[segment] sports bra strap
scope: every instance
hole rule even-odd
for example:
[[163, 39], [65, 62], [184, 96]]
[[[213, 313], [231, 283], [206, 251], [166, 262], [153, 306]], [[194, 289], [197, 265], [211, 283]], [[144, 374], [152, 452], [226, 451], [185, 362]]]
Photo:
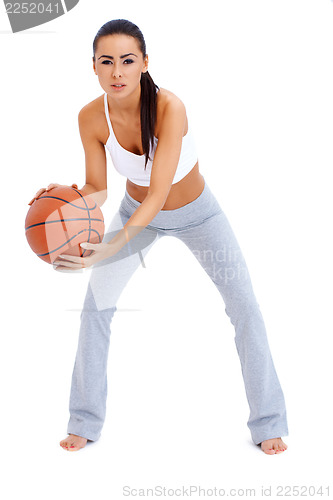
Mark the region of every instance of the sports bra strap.
[[113, 131], [112, 128], [109, 113], [108, 107], [107, 94], [106, 92], [104, 95], [105, 113], [108, 124], [110, 134], [112, 134]]

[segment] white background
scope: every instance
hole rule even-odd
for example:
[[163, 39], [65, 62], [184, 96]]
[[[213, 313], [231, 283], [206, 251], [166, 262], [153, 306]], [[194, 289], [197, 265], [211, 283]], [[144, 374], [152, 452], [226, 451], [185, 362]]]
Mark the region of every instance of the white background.
[[[12, 34], [2, 5], [0, 21], [1, 76], [1, 183], [2, 187], [1, 276], [1, 445], [5, 466], [1, 483], [6, 499], [33, 498], [123, 498], [122, 488], [187, 487], [216, 488], [255, 488], [259, 498], [263, 487], [290, 486], [330, 486], [332, 405], [332, 201], [331, 186], [333, 117], [333, 3], [329, 0], [298, 0], [148, 1], [128, 0], [120, 2], [83, 0], [65, 16], [22, 33]], [[86, 104], [103, 93], [92, 68], [92, 40], [102, 24], [114, 18], [127, 18], [139, 26], [145, 36], [150, 62], [150, 73], [157, 84], [176, 93], [184, 101], [196, 140], [201, 171], [231, 223], [247, 261], [258, 302], [265, 320], [272, 353], [287, 404], [290, 436], [284, 439], [290, 449], [281, 455], [267, 456], [253, 444], [246, 424], [249, 412], [231, 324], [218, 291], [183, 244], [175, 239], [164, 238], [151, 251], [121, 296], [111, 329], [108, 379], [109, 385], [107, 416], [100, 440], [75, 453], [65, 452], [57, 443], [67, 435], [69, 390], [79, 331], [79, 316], [90, 273], [59, 274], [33, 254], [25, 239], [24, 222], [30, 200], [38, 189], [52, 182], [84, 186], [84, 155], [77, 124], [78, 111]], [[108, 199], [101, 209], [108, 225], [124, 194], [125, 178], [119, 176], [108, 159]]]

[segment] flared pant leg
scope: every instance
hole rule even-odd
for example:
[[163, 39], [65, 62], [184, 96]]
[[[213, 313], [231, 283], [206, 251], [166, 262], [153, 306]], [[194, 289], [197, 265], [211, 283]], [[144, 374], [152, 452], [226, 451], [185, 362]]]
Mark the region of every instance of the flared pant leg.
[[[144, 257], [159, 238], [159, 232], [146, 228], [113, 257], [102, 262], [92, 270], [84, 303], [80, 318], [81, 319], [77, 351], [72, 376], [69, 405], [70, 417], [67, 429], [68, 434], [73, 434], [81, 436], [91, 441], [95, 441], [99, 439], [106, 415], [107, 383], [107, 365], [111, 331], [110, 324], [117, 309], [116, 304], [123, 290], [133, 274], [140, 264], [144, 265]], [[109, 242], [129, 219], [130, 215], [120, 209], [115, 215], [102, 242]]]
[[264, 321], [253, 290], [247, 266], [235, 236], [225, 215], [222, 211], [194, 226], [175, 231], [174, 235], [186, 244], [216, 286], [225, 303], [225, 311], [235, 328], [235, 342], [240, 361], [250, 413], [249, 419], [247, 424], [250, 430], [253, 442], [258, 445], [264, 440], [288, 435], [288, 431], [284, 396], [279, 382], [270, 351]]

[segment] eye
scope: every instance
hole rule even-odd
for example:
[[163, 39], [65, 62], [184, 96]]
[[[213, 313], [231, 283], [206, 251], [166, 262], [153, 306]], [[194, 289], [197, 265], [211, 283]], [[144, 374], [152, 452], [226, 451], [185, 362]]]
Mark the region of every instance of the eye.
[[134, 62], [132, 59], [127, 59], [123, 62], [129, 64], [130, 64]]
[[112, 61], [108, 60], [104, 60], [103, 59], [102, 64], [106, 64], [106, 65], [110, 63], [111, 65], [112, 63]]

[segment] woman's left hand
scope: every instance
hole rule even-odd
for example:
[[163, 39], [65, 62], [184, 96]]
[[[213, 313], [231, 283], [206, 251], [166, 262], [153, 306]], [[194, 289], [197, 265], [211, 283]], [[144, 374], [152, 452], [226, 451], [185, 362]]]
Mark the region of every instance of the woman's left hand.
[[92, 244], [94, 243], [80, 243], [81, 248], [88, 250], [92, 250], [94, 252], [92, 254], [86, 257], [81, 257], [63, 254], [58, 256], [56, 260], [53, 263], [54, 269], [58, 271], [75, 271], [87, 268], [92, 266], [100, 261], [112, 256], [112, 249], [110, 244], [104, 243]]

